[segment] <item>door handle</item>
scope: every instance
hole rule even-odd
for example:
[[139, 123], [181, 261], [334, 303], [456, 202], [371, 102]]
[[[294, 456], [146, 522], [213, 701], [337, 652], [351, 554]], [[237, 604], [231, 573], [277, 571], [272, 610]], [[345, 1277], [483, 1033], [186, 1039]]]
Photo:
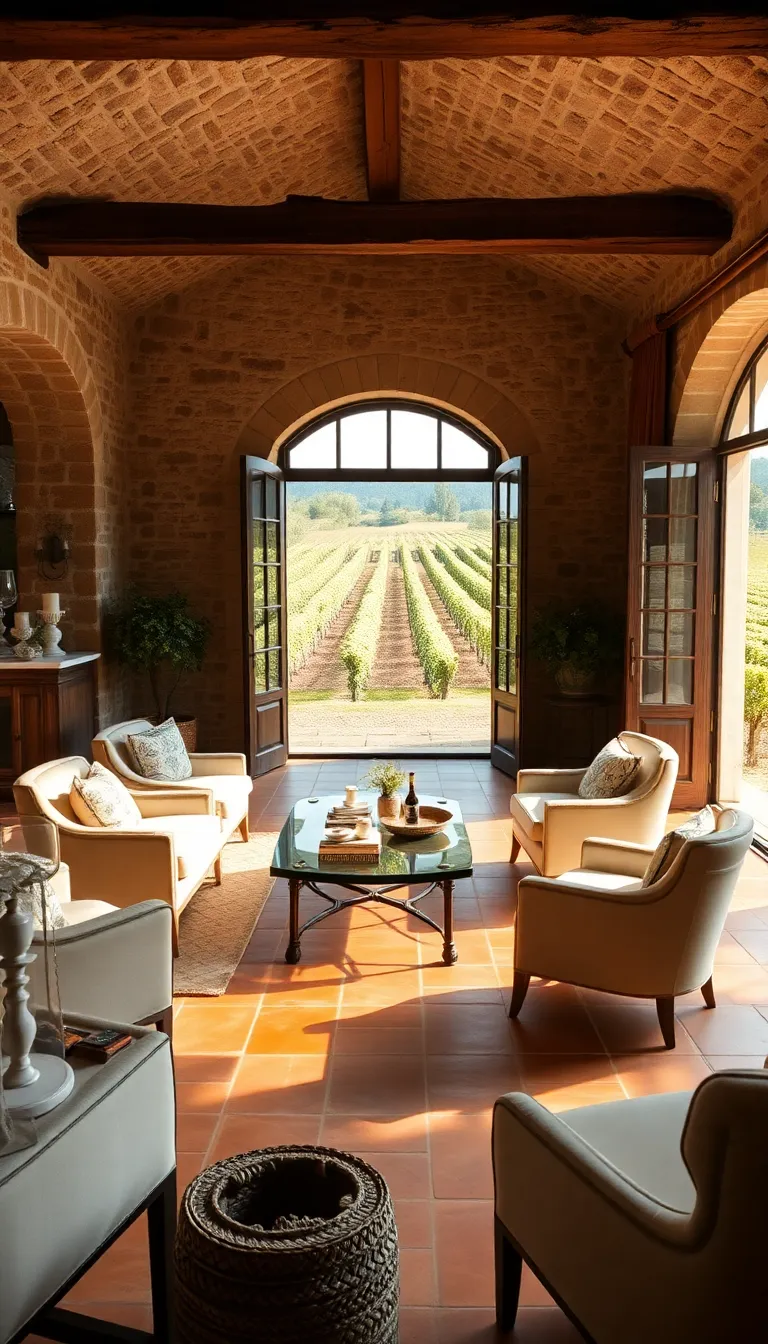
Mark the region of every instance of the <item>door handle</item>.
[[629, 648], [629, 679], [634, 681], [636, 664], [635, 645], [635, 639], [630, 637]]

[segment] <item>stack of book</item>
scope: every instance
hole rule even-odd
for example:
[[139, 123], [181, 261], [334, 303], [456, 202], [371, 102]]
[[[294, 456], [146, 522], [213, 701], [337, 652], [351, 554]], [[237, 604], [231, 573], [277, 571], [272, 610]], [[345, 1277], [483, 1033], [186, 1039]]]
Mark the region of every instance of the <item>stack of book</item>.
[[321, 839], [318, 852], [320, 860], [343, 861], [374, 862], [378, 860], [381, 849], [381, 835], [374, 825], [365, 840], [357, 837], [354, 830], [356, 822], [365, 818], [371, 818], [371, 809], [369, 804], [362, 804], [352, 807], [340, 804], [335, 806], [329, 811], [326, 821], [326, 834]]

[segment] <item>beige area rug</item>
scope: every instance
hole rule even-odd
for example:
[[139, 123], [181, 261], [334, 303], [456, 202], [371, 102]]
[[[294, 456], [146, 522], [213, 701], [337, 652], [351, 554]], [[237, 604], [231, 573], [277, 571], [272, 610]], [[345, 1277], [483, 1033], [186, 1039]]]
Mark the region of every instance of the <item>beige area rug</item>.
[[221, 887], [208, 881], [196, 892], [180, 916], [179, 942], [180, 952], [174, 964], [174, 994], [178, 996], [218, 996], [224, 993], [245, 949], [274, 884], [269, 868], [277, 839], [277, 832], [254, 833], [247, 844], [235, 839], [223, 849], [223, 875]]

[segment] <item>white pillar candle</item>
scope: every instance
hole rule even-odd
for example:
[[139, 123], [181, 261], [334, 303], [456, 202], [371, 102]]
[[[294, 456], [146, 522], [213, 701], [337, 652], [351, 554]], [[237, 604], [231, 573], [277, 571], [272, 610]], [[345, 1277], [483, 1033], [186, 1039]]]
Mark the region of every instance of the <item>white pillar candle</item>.
[[30, 631], [30, 614], [27, 612], [17, 611], [15, 615], [14, 628], [20, 633]]
[[59, 593], [44, 593], [42, 596], [42, 611], [46, 613], [55, 614], [60, 611]]

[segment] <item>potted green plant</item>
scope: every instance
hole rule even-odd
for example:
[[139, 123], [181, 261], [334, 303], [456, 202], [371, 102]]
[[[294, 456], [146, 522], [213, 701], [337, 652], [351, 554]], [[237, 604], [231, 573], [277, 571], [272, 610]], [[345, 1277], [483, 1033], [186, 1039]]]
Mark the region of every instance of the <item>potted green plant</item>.
[[185, 674], [201, 669], [210, 635], [210, 624], [206, 618], [196, 616], [190, 611], [188, 597], [176, 591], [163, 595], [151, 595], [132, 589], [113, 615], [111, 629], [111, 644], [117, 659], [134, 671], [148, 675], [154, 703], [154, 720], [161, 723], [172, 714], [190, 751], [196, 748], [197, 722], [193, 715], [174, 712], [172, 701]]
[[395, 820], [399, 817], [403, 801], [397, 791], [406, 782], [406, 775], [394, 761], [379, 761], [374, 763], [366, 775], [365, 780], [371, 788], [376, 788], [379, 792], [377, 803], [378, 816], [382, 820], [390, 819]]
[[621, 621], [614, 614], [584, 605], [570, 606], [552, 603], [535, 613], [531, 628], [529, 644], [530, 651], [552, 673], [560, 691], [563, 695], [577, 696], [590, 694], [594, 687], [598, 672], [606, 672], [613, 669], [621, 655], [623, 640]]

